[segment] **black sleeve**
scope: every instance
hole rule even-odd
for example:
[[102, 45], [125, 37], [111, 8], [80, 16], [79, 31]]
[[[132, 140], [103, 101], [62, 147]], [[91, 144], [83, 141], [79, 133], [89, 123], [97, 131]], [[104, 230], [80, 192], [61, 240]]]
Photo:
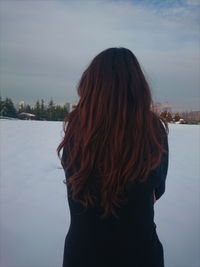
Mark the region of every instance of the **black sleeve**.
[[69, 157], [69, 156], [71, 149], [69, 145], [65, 146], [67, 147], [63, 147], [63, 150], [61, 160], [61, 164], [64, 170], [66, 180], [71, 176], [72, 176], [74, 172], [74, 168], [71, 166], [69, 169], [69, 159], [68, 161]]
[[168, 170], [169, 152], [168, 141], [168, 137], [163, 125], [164, 133], [164, 142], [163, 142], [165, 150], [167, 151], [167, 153], [163, 153], [162, 156], [159, 171], [160, 181], [159, 185], [155, 188], [155, 196], [157, 201], [164, 193], [165, 191], [165, 184]]
[[70, 175], [69, 170], [67, 168], [68, 163], [68, 159], [69, 153], [68, 151], [64, 146], [63, 151], [61, 161], [62, 166], [64, 170], [66, 180]]
[[61, 159], [61, 164], [64, 170], [65, 166], [66, 154], [66, 152], [65, 147], [63, 147]]

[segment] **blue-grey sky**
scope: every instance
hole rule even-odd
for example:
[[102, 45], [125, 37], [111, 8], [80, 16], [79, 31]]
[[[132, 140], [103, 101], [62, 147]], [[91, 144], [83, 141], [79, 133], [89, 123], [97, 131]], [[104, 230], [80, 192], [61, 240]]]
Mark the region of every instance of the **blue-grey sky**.
[[134, 0], [130, 1], [110, 0], [86, 0], [82, 1], [58, 0], [38, 0], [30, 1], [10, 0], [8, 1], [0, 1], [0, 35], [1, 39], [0, 56], [0, 70], [1, 74], [0, 83], [2, 97], [11, 97], [15, 103], [22, 100], [32, 105], [39, 99], [43, 98], [47, 102], [52, 98], [58, 104], [78, 101], [76, 86], [82, 73], [94, 56], [106, 48], [123, 46], [130, 49], [137, 57], [151, 86], [154, 101], [166, 102], [187, 110], [200, 110], [200, 10], [200, 0]]

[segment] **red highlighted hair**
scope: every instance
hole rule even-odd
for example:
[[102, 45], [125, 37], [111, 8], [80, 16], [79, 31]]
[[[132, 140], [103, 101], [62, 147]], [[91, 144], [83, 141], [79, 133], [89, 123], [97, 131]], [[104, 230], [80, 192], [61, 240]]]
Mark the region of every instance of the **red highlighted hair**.
[[[67, 179], [66, 183], [70, 186], [73, 199], [80, 202], [87, 207], [94, 204], [98, 192], [100, 197], [101, 205], [104, 211], [103, 218], [111, 212], [116, 216], [115, 207], [119, 207], [121, 202], [123, 202], [125, 185], [130, 181], [134, 181], [145, 182], [150, 171], [158, 166], [160, 162], [162, 153], [166, 152], [162, 145], [162, 132], [160, 118], [152, 110], [152, 98], [150, 89], [137, 59], [133, 53], [128, 49], [119, 47], [120, 48], [110, 48], [103, 51], [95, 57], [83, 73], [78, 85], [77, 91], [80, 99], [75, 109], [68, 114], [64, 121], [63, 128], [65, 135], [62, 141], [57, 148], [58, 157], [62, 148], [69, 152], [67, 158], [62, 158], [62, 165], [66, 171], [72, 169], [74, 170]], [[163, 121], [168, 130], [167, 122]]]

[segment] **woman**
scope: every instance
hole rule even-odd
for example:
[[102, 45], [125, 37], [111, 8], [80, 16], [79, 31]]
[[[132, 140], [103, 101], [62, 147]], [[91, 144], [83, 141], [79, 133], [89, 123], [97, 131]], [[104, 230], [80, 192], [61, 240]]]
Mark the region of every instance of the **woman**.
[[138, 62], [133, 53], [125, 48], [109, 48], [97, 55], [83, 73], [78, 86], [79, 102], [73, 111], [69, 113], [65, 119], [63, 128], [65, 135], [57, 149], [58, 154], [63, 147], [61, 162], [65, 173], [71, 219], [70, 226], [65, 241], [63, 260], [63, 267], [164, 267], [163, 247], [157, 235], [154, 220], [154, 202], [159, 199], [165, 190], [165, 183], [168, 167], [168, 127], [166, 122], [161, 120], [151, 109], [152, 101], [150, 89]]

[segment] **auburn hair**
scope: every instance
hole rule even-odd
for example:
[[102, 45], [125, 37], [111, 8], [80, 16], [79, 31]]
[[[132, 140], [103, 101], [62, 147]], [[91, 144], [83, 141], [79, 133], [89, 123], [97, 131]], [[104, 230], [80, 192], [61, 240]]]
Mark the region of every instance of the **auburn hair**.
[[63, 155], [67, 153], [67, 156], [61, 158], [62, 165], [68, 176], [65, 183], [70, 186], [72, 198], [87, 207], [94, 204], [99, 194], [104, 219], [110, 213], [117, 217], [115, 208], [125, 201], [125, 187], [128, 182], [146, 182], [149, 172], [158, 166], [161, 160], [162, 153], [168, 152], [164, 149], [163, 143], [164, 137], [162, 126], [167, 132], [169, 131], [167, 123], [163, 118], [164, 128], [160, 120], [161, 118], [152, 109], [153, 103], [150, 89], [146, 79], [135, 55], [128, 49], [120, 47], [118, 48], [110, 48], [103, 51], [94, 58], [83, 73], [77, 87], [77, 91], [80, 98], [74, 109], [66, 115], [63, 124], [64, 138], [56, 149], [60, 159], [60, 151], [63, 147]]

